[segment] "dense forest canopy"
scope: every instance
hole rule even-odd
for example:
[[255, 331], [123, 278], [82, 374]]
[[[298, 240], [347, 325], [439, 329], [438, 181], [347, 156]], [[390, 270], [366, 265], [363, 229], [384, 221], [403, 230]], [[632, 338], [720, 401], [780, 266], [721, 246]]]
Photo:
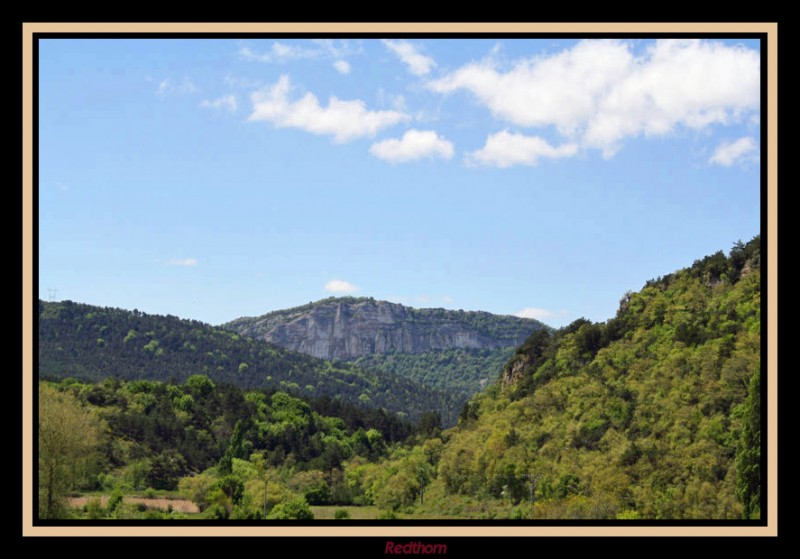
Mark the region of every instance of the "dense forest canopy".
[[40, 302], [38, 317], [39, 338], [38, 365], [40, 377], [53, 379], [71, 377], [83, 380], [101, 380], [110, 377], [127, 380], [140, 379], [182, 382], [194, 374], [203, 374], [217, 382], [227, 382], [243, 388], [268, 387], [306, 396], [327, 396], [403, 414], [413, 420], [430, 411], [436, 411], [447, 421], [454, 422], [457, 414], [456, 404], [446, 394], [403, 377], [361, 368], [351, 364], [326, 361], [288, 350], [195, 321], [111, 308], [104, 308], [71, 302]]
[[[424, 412], [413, 426], [380, 410], [365, 410], [332, 398], [310, 399], [271, 389], [245, 389], [203, 374], [190, 374], [183, 382], [106, 379], [95, 383], [66, 379], [56, 383], [40, 382], [40, 464], [40, 515], [47, 516], [181, 518], [180, 513], [137, 510], [121, 496], [140, 491], [172, 491], [196, 504], [201, 518], [312, 518], [321, 506], [346, 506], [380, 511], [378, 518], [640, 519], [756, 519], [761, 517], [761, 354], [760, 238], [735, 244], [728, 256], [720, 252], [695, 262], [691, 267], [648, 282], [641, 291], [625, 293], [615, 317], [601, 324], [580, 319], [557, 331], [538, 330], [519, 347], [487, 389], [464, 404], [455, 427], [443, 431], [441, 415]], [[110, 501], [71, 512], [63, 506], [66, 491], [110, 492]], [[81, 307], [69, 324], [114, 339]], [[81, 436], [65, 437], [62, 447], [51, 444], [63, 426], [78, 426]], [[43, 305], [43, 313], [73, 311], [72, 307]], [[350, 510], [340, 509], [335, 518], [348, 518]], [[147, 333], [141, 349], [156, 337]]]
[[647, 283], [639, 293], [626, 293], [614, 318], [598, 325], [582, 319], [552, 334], [545, 331], [534, 333], [518, 350], [505, 369], [499, 383], [472, 400], [462, 412], [458, 428], [446, 433], [437, 475], [443, 489], [442, 508], [456, 495], [474, 499], [493, 499], [521, 506], [529, 497], [530, 484], [534, 483], [533, 503], [518, 514], [540, 518], [758, 518], [760, 495], [759, 387], [761, 354], [760, 237], [746, 244], [736, 243], [727, 257], [721, 252], [695, 262], [691, 267]]
[[418, 429], [426, 429], [430, 422], [426, 415], [417, 427], [381, 410], [363, 408], [325, 397], [304, 400], [279, 391], [265, 390], [243, 390], [229, 383], [215, 383], [205, 375], [192, 375], [182, 385], [145, 380], [123, 381], [109, 378], [99, 383], [82, 383], [74, 379], [65, 379], [57, 383], [42, 381], [39, 388], [40, 420], [40, 513], [47, 518], [64, 514], [63, 497], [70, 490], [176, 490], [180, 480], [210, 469], [222, 477], [233, 474], [235, 468], [255, 454], [259, 456], [265, 468], [280, 468], [302, 478], [314, 475], [310, 471], [330, 472], [342, 469], [342, 462], [357, 455], [374, 461], [384, 455], [388, 445], [406, 439]]
[[[391, 375], [409, 379], [448, 394], [452, 397], [452, 405], [459, 410], [469, 399], [492, 383], [515, 351], [514, 347], [496, 349], [461, 349], [435, 350], [414, 354], [394, 352], [366, 355], [353, 361], [356, 366], [371, 370], [378, 370]], [[448, 420], [447, 425], [452, 425]]]

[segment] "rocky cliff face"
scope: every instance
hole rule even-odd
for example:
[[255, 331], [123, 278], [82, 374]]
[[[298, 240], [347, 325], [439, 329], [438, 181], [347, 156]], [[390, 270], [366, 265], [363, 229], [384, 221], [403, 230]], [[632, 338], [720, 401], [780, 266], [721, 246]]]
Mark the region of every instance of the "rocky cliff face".
[[442, 309], [416, 309], [393, 303], [361, 298], [330, 298], [319, 302], [283, 311], [278, 311], [256, 318], [241, 318], [222, 326], [244, 335], [262, 339], [283, 347], [326, 359], [351, 360], [367, 354], [396, 352], [403, 353], [418, 353], [440, 349], [494, 349], [520, 345], [533, 331], [545, 326], [536, 320], [478, 312], [455, 311]]

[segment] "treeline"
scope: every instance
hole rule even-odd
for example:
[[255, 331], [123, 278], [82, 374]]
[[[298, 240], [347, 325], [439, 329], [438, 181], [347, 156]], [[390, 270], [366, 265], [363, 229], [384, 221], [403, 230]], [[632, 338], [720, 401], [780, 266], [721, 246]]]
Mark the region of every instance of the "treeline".
[[365, 369], [346, 363], [334, 363], [291, 351], [195, 321], [111, 308], [104, 308], [66, 301], [55, 303], [39, 301], [38, 325], [39, 331], [38, 366], [40, 378], [75, 378], [88, 381], [98, 381], [110, 377], [126, 380], [141, 379], [181, 382], [196, 374], [204, 374], [216, 382], [230, 383], [241, 388], [269, 387], [304, 396], [326, 396], [404, 414], [412, 420], [429, 411], [435, 411], [446, 419], [454, 418], [456, 407], [448, 395], [403, 377]]
[[[236, 472], [258, 462], [261, 468], [293, 480], [280, 495], [310, 499], [313, 504], [348, 500], [349, 490], [342, 474], [343, 462], [356, 456], [372, 462], [386, 455], [388, 445], [405, 439], [417, 431], [437, 428], [426, 415], [417, 427], [381, 410], [366, 409], [325, 398], [306, 401], [283, 392], [267, 390], [244, 391], [229, 383], [215, 383], [205, 375], [193, 375], [182, 385], [155, 381], [107, 379], [101, 383], [85, 384], [69, 378], [57, 383], [41, 382], [39, 391], [40, 495], [40, 515], [45, 518], [68, 516], [63, 497], [69, 491], [134, 492], [177, 489], [181, 478], [188, 496], [199, 501], [204, 510], [211, 502], [197, 496], [197, 474], [207, 472], [202, 480], [214, 480], [205, 488], [211, 493], [218, 480], [222, 485], [248, 481]], [[219, 504], [213, 515], [227, 517], [241, 504], [237, 498]], [[313, 480], [307, 491], [293, 491], [299, 480]]]

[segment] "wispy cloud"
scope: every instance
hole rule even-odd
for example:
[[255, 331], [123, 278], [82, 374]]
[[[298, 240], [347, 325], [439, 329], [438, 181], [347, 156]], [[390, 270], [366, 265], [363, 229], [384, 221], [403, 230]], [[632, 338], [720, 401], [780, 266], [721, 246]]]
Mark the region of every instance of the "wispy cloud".
[[194, 93], [198, 91], [197, 87], [188, 77], [184, 77], [181, 81], [175, 81], [170, 78], [163, 79], [159, 84], [156, 95], [163, 97], [174, 95], [185, 95]]
[[383, 39], [383, 44], [397, 56], [408, 68], [409, 72], [420, 77], [427, 74], [437, 65], [433, 58], [420, 53], [418, 47], [404, 40], [395, 40]]
[[333, 279], [324, 285], [324, 290], [331, 293], [354, 293], [358, 291], [359, 287], [349, 282], [342, 280], [337, 279]]
[[434, 131], [423, 131], [412, 129], [405, 132], [401, 139], [389, 139], [373, 144], [370, 149], [371, 154], [390, 163], [401, 163], [426, 158], [431, 158], [451, 159], [454, 152], [453, 144], [440, 136]]
[[290, 61], [303, 59], [326, 58], [342, 59], [346, 57], [360, 52], [359, 48], [353, 46], [349, 40], [316, 39], [311, 41], [274, 42], [265, 50], [259, 50], [249, 45], [244, 45], [239, 48], [238, 54], [243, 60], [267, 63], [282, 63]]
[[383, 87], [379, 87], [377, 91], [377, 101], [380, 106], [388, 106], [397, 111], [402, 112], [407, 112], [407, 105], [405, 97], [401, 94], [393, 94], [386, 91]]
[[559, 311], [552, 311], [547, 309], [534, 307], [526, 307], [517, 312], [513, 315], [522, 318], [534, 319], [542, 321], [549, 321], [562, 318], [568, 314], [568, 312], [563, 310]]
[[239, 49], [239, 54], [244, 60], [262, 62], [283, 62], [306, 58], [313, 58], [319, 55], [319, 50], [277, 42], [273, 42], [268, 51], [262, 52], [256, 51], [245, 45]]
[[194, 267], [198, 265], [198, 261], [194, 258], [173, 258], [168, 261], [169, 266], [191, 267]]
[[62, 191], [66, 191], [68, 190], [68, 186], [64, 183], [60, 181], [56, 181], [55, 180], [54, 185], [58, 190]]
[[325, 55], [331, 58], [343, 58], [361, 54], [363, 51], [359, 41], [353, 41], [345, 39], [312, 39], [311, 43], [315, 45], [325, 53]]
[[253, 111], [247, 120], [272, 122], [276, 127], [289, 127], [301, 129], [319, 135], [332, 135], [336, 142], [345, 142], [364, 136], [372, 136], [382, 129], [409, 119], [408, 115], [395, 111], [374, 111], [367, 109], [365, 103], [360, 100], [343, 101], [331, 95], [327, 106], [321, 106], [316, 96], [310, 92], [295, 100], [289, 100], [289, 94], [291, 89], [290, 78], [284, 74], [274, 85], [258, 91], [252, 94]]
[[236, 112], [237, 108], [236, 96], [229, 94], [213, 100], [204, 100], [198, 105], [202, 108], [223, 109], [232, 112]]
[[345, 75], [350, 74], [351, 70], [351, 65], [345, 60], [336, 60], [333, 64], [334, 68], [341, 74]]
[[465, 159], [468, 165], [481, 165], [505, 168], [518, 164], [534, 166], [543, 158], [560, 158], [573, 156], [578, 152], [578, 146], [574, 143], [565, 144], [556, 147], [552, 146], [542, 138], [535, 136], [527, 136], [505, 130], [488, 137], [484, 147], [468, 154]]
[[714, 153], [709, 160], [709, 163], [722, 166], [729, 167], [735, 164], [742, 164], [759, 161], [758, 145], [754, 138], [750, 137], [743, 137], [733, 141], [722, 142], [716, 149]]
[[518, 60], [506, 71], [492, 58], [468, 64], [426, 85], [433, 91], [445, 94], [461, 90], [469, 91], [498, 119], [523, 127], [553, 127], [562, 135], [584, 147], [602, 150], [604, 157], [612, 157], [626, 138], [642, 135], [648, 137], [668, 134], [680, 126], [698, 130], [714, 124], [724, 125], [748, 119], [759, 110], [760, 90], [760, 56], [755, 50], [706, 40], [663, 39], [657, 41], [641, 55], [634, 55], [632, 43], [613, 40], [584, 40], [573, 47], [552, 55]]
[[231, 89], [249, 89], [251, 90], [263, 86], [264, 81], [237, 75], [229, 72], [225, 76], [223, 80], [226, 86]]

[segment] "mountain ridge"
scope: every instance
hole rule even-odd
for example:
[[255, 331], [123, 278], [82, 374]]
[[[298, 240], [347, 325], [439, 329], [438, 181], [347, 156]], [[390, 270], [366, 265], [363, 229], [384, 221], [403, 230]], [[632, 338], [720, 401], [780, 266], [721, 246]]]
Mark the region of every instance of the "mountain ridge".
[[331, 297], [304, 305], [287, 309], [272, 311], [256, 317], [241, 317], [219, 326], [226, 329], [320, 358], [346, 361], [373, 354], [399, 353], [418, 354], [433, 350], [467, 349], [471, 350], [496, 349], [519, 346], [533, 332], [548, 327], [539, 321], [507, 315], [498, 315], [483, 311], [450, 310], [441, 308], [415, 308], [396, 303], [363, 297]]

